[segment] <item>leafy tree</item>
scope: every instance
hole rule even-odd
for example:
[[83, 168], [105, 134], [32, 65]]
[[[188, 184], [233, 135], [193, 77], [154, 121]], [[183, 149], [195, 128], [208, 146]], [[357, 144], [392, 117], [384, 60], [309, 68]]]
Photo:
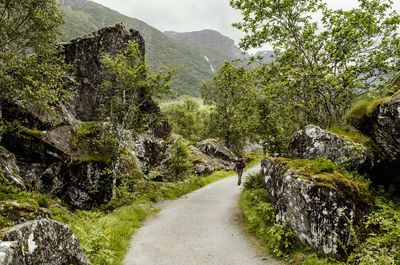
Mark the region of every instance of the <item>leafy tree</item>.
[[228, 147], [237, 152], [241, 152], [245, 142], [249, 139], [249, 133], [251, 132], [250, 119], [253, 115], [254, 111], [252, 102], [256, 99], [257, 95], [256, 93], [254, 76], [251, 70], [247, 70], [243, 67], [236, 67], [226, 62], [220, 69], [217, 75], [211, 81], [203, 83], [201, 89], [202, 97], [213, 106], [211, 110], [209, 126], [209, 135], [225, 141]]
[[154, 122], [155, 115], [151, 116], [151, 110], [149, 114], [147, 108], [152, 102], [152, 98], [159, 97], [163, 94], [170, 93], [170, 84], [175, 70], [169, 69], [165, 75], [163, 69], [158, 72], [149, 73], [147, 64], [141, 55], [138, 46], [135, 42], [130, 42], [126, 50], [117, 54], [113, 59], [109, 54], [105, 55], [102, 61], [106, 68], [104, 72], [104, 80], [102, 84], [103, 97], [100, 108], [100, 119], [107, 121], [113, 126], [117, 137], [121, 139], [123, 135], [123, 131], [127, 129], [132, 129], [136, 132], [146, 129], [152, 121]]
[[176, 179], [182, 179], [190, 173], [190, 168], [191, 170], [192, 165], [190, 161], [190, 155], [187, 147], [185, 143], [181, 137], [178, 137], [175, 142], [172, 146], [171, 155], [167, 162], [167, 164], [170, 170], [171, 175]]
[[163, 112], [168, 119], [171, 124], [173, 128], [173, 132], [182, 136], [186, 139], [192, 141], [198, 141], [204, 138], [206, 134], [206, 130], [209, 119], [209, 114], [207, 110], [201, 110], [199, 103], [196, 102], [195, 99], [189, 97], [185, 97], [180, 101], [170, 105], [163, 108]]
[[[288, 104], [297, 105], [305, 115], [306, 120], [327, 127], [333, 123], [341, 124], [345, 113], [355, 99], [372, 90], [381, 91], [384, 87], [381, 82], [391, 73], [399, 70], [400, 40], [397, 32], [400, 21], [400, 17], [396, 12], [391, 10], [392, 0], [359, 0], [359, 7], [348, 11], [340, 10], [330, 10], [322, 0], [265, 0], [261, 1], [241, 0], [230, 0], [231, 6], [242, 11], [243, 21], [233, 25], [247, 34], [241, 41], [242, 48], [258, 47], [266, 43], [272, 44], [275, 52], [275, 61], [272, 67], [276, 69], [277, 76], [269, 82], [275, 82], [276, 86], [280, 85], [282, 90], [287, 91]], [[312, 18], [322, 16], [320, 23]]]
[[65, 75], [64, 67], [57, 48], [59, 36], [59, 27], [63, 22], [63, 16], [55, 0], [20, 0], [16, 1], [8, 0], [0, 0], [0, 100], [7, 100], [13, 99], [22, 100], [44, 104], [53, 104], [62, 101], [69, 93], [63, 90], [62, 85], [62, 80]]

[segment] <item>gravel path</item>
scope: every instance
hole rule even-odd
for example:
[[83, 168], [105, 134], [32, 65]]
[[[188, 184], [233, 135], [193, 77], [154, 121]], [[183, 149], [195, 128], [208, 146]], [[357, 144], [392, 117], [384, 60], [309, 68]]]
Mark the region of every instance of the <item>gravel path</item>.
[[[148, 220], [136, 233], [131, 241], [131, 247], [123, 262], [126, 265], [251, 265], [280, 264], [279, 262], [266, 257], [250, 243], [241, 229], [238, 219], [238, 199], [242, 187], [237, 187], [237, 176], [232, 176], [210, 184], [205, 187], [180, 198], [180, 199], [163, 204], [162, 209], [158, 214]], [[260, 170], [260, 165], [245, 170], [244, 175]]]

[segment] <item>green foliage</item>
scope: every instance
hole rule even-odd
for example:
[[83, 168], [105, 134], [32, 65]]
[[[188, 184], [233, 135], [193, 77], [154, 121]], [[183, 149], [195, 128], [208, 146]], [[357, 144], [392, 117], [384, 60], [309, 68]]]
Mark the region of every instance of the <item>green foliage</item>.
[[122, 151], [120, 147], [120, 142], [116, 135], [113, 131], [109, 124], [93, 122], [89, 122], [87, 123], [83, 123], [78, 127], [72, 143], [72, 148], [83, 150], [86, 156], [78, 159], [78, 163], [82, 163], [86, 162], [95, 161], [103, 162], [106, 164], [110, 164], [116, 160], [120, 156]]
[[188, 175], [192, 166], [191, 162], [190, 161], [190, 155], [188, 149], [188, 148], [182, 138], [178, 137], [175, 142], [172, 146], [171, 152], [171, 156], [168, 160], [167, 163], [168, 167], [170, 170], [170, 172], [175, 179], [181, 179]]
[[9, 226], [10, 226], [10, 223], [8, 219], [0, 215], [0, 230]]
[[[377, 92], [391, 90], [390, 85], [385, 85], [385, 77], [389, 73], [399, 71], [399, 52], [400, 39], [397, 32], [400, 22], [400, 17], [391, 7], [392, 1], [366, 0], [359, 0], [359, 7], [348, 10], [330, 10], [324, 0], [304, 1], [300, 0], [278, 1], [272, 0], [262, 1], [240, 0], [230, 0], [231, 6], [241, 11], [243, 16], [243, 21], [233, 25], [246, 34], [240, 44], [242, 48], [259, 47], [267, 42], [274, 47], [275, 59], [270, 65], [264, 67], [260, 80], [262, 84], [261, 88], [267, 91], [272, 88], [282, 91], [277, 96], [289, 106], [298, 108], [296, 114], [303, 117], [308, 123], [317, 124], [325, 128], [335, 123], [342, 124], [344, 115], [354, 101], [361, 96], [373, 90]], [[314, 17], [321, 17], [321, 24], [315, 21]]]
[[254, 235], [260, 240], [262, 245], [267, 246], [270, 252], [276, 256], [286, 259], [294, 248], [296, 241], [296, 237], [295, 235], [286, 224], [281, 225], [275, 223], [275, 215], [269, 195], [265, 185], [265, 180], [260, 171], [258, 173], [250, 175], [246, 180], [244, 184], [244, 190], [241, 195], [239, 202], [242, 211], [243, 211], [247, 224], [247, 230]]
[[122, 129], [135, 129], [136, 132], [145, 129], [145, 126], [152, 126], [149, 121], [143, 108], [154, 98], [170, 92], [170, 84], [175, 70], [171, 69], [159, 70], [159, 72], [149, 73], [148, 67], [143, 58], [136, 42], [130, 42], [125, 51], [117, 54], [115, 58], [111, 58], [109, 54], [105, 55], [102, 61], [106, 68], [104, 72], [104, 80], [101, 86], [103, 94], [100, 110], [100, 119], [108, 121], [114, 126], [119, 139], [122, 138]]
[[310, 168], [312, 172], [317, 173], [324, 173], [322, 172], [332, 173], [339, 170], [339, 166], [334, 163], [330, 160], [323, 157], [319, 157], [313, 161]]
[[388, 199], [381, 195], [379, 195], [375, 201], [376, 207], [375, 211], [370, 214], [364, 224], [364, 228], [367, 234], [360, 240], [356, 242], [356, 248], [353, 250], [348, 259], [348, 264], [358, 264], [362, 265], [373, 264], [400, 264], [400, 205], [398, 201], [390, 199]]
[[203, 106], [198, 103], [199, 100], [194, 98], [188, 97], [182, 97], [180, 99], [162, 104], [162, 110], [171, 125], [172, 125], [174, 134], [179, 134], [184, 138], [190, 141], [199, 141], [206, 138], [206, 129], [209, 122], [209, 111]]
[[15, 99], [38, 104], [57, 104], [64, 101], [69, 97], [70, 93], [63, 88], [63, 79], [66, 75], [65, 67], [57, 49], [59, 32], [58, 29], [59, 25], [63, 23], [63, 15], [58, 8], [58, 5], [55, 0], [24, 0], [18, 1], [0, 0], [0, 49], [0, 88], [0, 100], [6, 100]]
[[259, 173], [251, 174], [247, 177], [245, 182], [244, 183], [244, 189], [247, 190], [254, 190], [261, 189], [265, 188], [265, 180], [263, 175], [262, 175], [260, 171]]
[[[240, 197], [239, 203], [245, 217], [246, 223], [246, 230], [257, 238], [262, 246], [267, 247], [268, 251], [274, 255], [288, 260], [289, 255], [295, 246], [296, 242], [295, 234], [285, 225], [280, 225], [275, 223], [275, 216], [272, 204], [270, 202], [268, 193], [266, 189], [262, 188], [263, 189], [247, 189], [243, 191]], [[251, 187], [255, 185], [247, 185]]]
[[281, 224], [276, 224], [272, 226], [268, 232], [268, 234], [270, 238], [269, 242], [272, 253], [279, 257], [281, 257], [285, 259], [288, 259], [290, 253], [293, 249], [295, 244], [296, 236], [290, 229], [287, 224], [279, 225]]
[[250, 139], [249, 135], [251, 130], [251, 118], [254, 112], [252, 101], [256, 96], [254, 76], [250, 70], [247, 70], [243, 67], [236, 67], [226, 62], [220, 69], [217, 75], [211, 81], [203, 83], [201, 90], [202, 96], [206, 101], [212, 105], [209, 124], [209, 136], [218, 139], [224, 140], [228, 147], [237, 153], [241, 152], [246, 141]]

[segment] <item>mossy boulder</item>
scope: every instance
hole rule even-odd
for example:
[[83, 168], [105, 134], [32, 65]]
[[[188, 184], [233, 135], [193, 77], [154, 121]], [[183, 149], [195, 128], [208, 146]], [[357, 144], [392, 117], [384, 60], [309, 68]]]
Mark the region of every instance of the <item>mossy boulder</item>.
[[262, 162], [262, 173], [265, 178], [266, 186], [270, 194], [275, 211], [277, 223], [287, 223], [292, 230], [302, 242], [309, 245], [322, 254], [341, 255], [345, 252], [343, 248], [350, 246], [353, 237], [350, 227], [360, 224], [364, 217], [372, 211], [371, 197], [365, 184], [350, 179], [341, 173], [331, 169], [316, 173], [312, 171], [311, 161], [305, 160], [294, 161], [287, 159], [279, 159], [265, 158]]
[[16, 226], [9, 230], [2, 233], [2, 240], [0, 240], [0, 264], [5, 265], [47, 264], [58, 265], [70, 264], [79, 265], [89, 265], [90, 263], [79, 244], [77, 239], [69, 226], [52, 220], [42, 219], [21, 224]]
[[366, 171], [372, 178], [373, 181], [377, 184], [387, 186], [385, 187], [393, 186], [398, 193], [400, 192], [400, 93], [396, 93], [393, 96], [372, 102], [373, 105], [368, 112], [362, 114], [354, 125], [362, 132], [371, 138], [378, 148], [373, 153], [373, 160], [371, 161], [371, 165]]
[[313, 125], [309, 125], [297, 132], [289, 145], [290, 155], [295, 158], [314, 160], [319, 157], [325, 157], [336, 163], [340, 164], [351, 170], [358, 170], [362, 168], [368, 160], [368, 155], [367, 148], [362, 145], [362, 144], [351, 141], [331, 132], [325, 130]]
[[43, 208], [27, 203], [19, 203], [15, 201], [0, 201], [0, 215], [3, 219], [8, 221], [9, 226], [12, 226], [24, 223], [30, 221], [42, 219], [50, 219], [50, 213], [47, 209]]

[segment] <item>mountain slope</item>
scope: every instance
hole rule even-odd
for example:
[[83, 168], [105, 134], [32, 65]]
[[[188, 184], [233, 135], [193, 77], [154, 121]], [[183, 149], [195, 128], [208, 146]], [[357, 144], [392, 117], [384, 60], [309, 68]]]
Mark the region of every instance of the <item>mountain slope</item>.
[[217, 31], [208, 29], [204, 30], [191, 32], [184, 32], [166, 31], [163, 33], [170, 37], [183, 42], [191, 46], [198, 47], [206, 47], [218, 50], [220, 52], [230, 57], [237, 58], [247, 58], [247, 56], [238, 48], [234, 46], [234, 40], [222, 35], [222, 34]]
[[105, 26], [121, 22], [127, 27], [136, 29], [141, 33], [146, 42], [146, 59], [151, 68], [155, 70], [164, 65], [171, 65], [180, 69], [174, 79], [174, 83], [173, 87], [178, 96], [184, 94], [195, 96], [199, 96], [199, 89], [202, 81], [212, 78], [215, 73], [224, 61], [232, 60], [232, 57], [221, 53], [215, 49], [204, 47], [194, 47], [177, 40], [170, 38], [158, 30], [137, 19], [126, 16], [93, 2], [84, 0], [57, 0], [65, 10], [66, 16], [66, 23], [60, 28], [64, 34], [63, 40], [68, 41], [87, 33], [95, 31]]

